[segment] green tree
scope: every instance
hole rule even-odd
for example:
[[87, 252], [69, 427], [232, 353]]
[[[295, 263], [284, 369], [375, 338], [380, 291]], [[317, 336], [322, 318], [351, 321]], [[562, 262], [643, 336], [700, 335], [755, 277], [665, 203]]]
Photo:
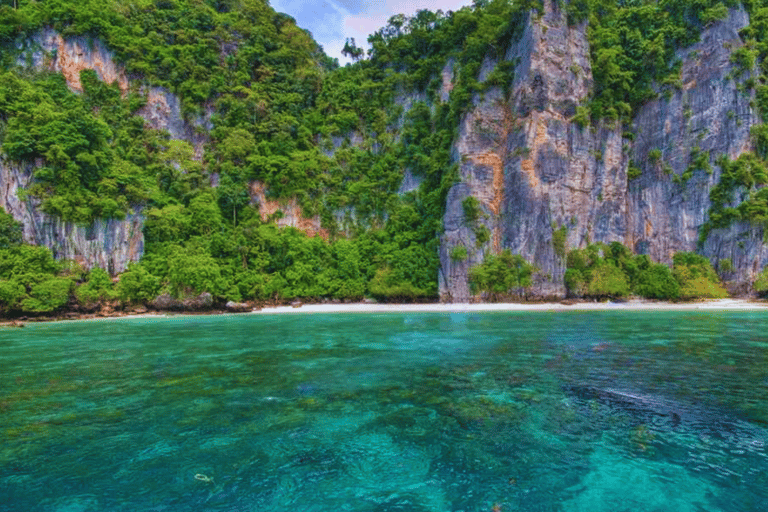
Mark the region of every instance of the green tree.
[[217, 262], [203, 247], [188, 244], [184, 247], [177, 247], [173, 248], [168, 259], [168, 288], [173, 296], [181, 298], [206, 292], [210, 293], [215, 296], [223, 296], [229, 287], [222, 277], [220, 267]]
[[766, 266], [757, 276], [753, 284], [753, 289], [757, 294], [761, 296], [765, 296], [768, 292], [768, 266]]
[[587, 295], [598, 298], [620, 298], [628, 295], [630, 290], [628, 280], [626, 274], [619, 268], [608, 262], [602, 262], [593, 269], [587, 289]]
[[89, 273], [87, 281], [76, 288], [75, 292], [75, 296], [80, 304], [86, 306], [92, 306], [102, 301], [110, 301], [118, 298], [118, 294], [114, 287], [111, 277], [105, 270], [95, 266]]
[[469, 280], [473, 293], [481, 292], [488, 294], [489, 298], [495, 301], [507, 296], [514, 295], [519, 296], [524, 294], [525, 290], [532, 285], [532, 278], [535, 268], [519, 255], [514, 255], [506, 249], [497, 255], [490, 254], [486, 256], [482, 264], [472, 267], [469, 273]]
[[31, 285], [29, 292], [28, 297], [21, 301], [21, 311], [31, 313], [50, 313], [63, 307], [68, 303], [73, 285], [72, 281], [65, 277], [52, 277]]
[[640, 273], [633, 291], [637, 294], [645, 298], [658, 299], [677, 300], [680, 296], [680, 286], [667, 265], [659, 264], [651, 264], [648, 268]]
[[150, 274], [144, 266], [138, 263], [130, 263], [127, 270], [119, 276], [119, 280], [116, 286], [116, 291], [121, 301], [128, 303], [147, 303], [154, 299], [158, 294], [160, 289], [160, 279], [154, 275]]
[[22, 225], [14, 219], [11, 215], [6, 213], [4, 209], [0, 207], [0, 249], [4, 249], [21, 245], [22, 241]]
[[689, 252], [678, 252], [673, 257], [673, 275], [680, 285], [680, 296], [685, 299], [702, 298], [723, 298], [728, 296], [709, 260], [703, 256]]

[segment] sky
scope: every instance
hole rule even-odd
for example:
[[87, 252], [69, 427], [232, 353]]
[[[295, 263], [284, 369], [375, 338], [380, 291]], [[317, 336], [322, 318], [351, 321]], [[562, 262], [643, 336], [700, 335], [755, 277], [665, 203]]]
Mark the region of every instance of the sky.
[[299, 27], [309, 30], [328, 55], [339, 59], [341, 65], [350, 61], [340, 53], [347, 38], [354, 38], [358, 46], [368, 49], [367, 36], [386, 25], [390, 17], [397, 14], [413, 15], [417, 10], [424, 9], [435, 11], [439, 9], [444, 11], [457, 10], [463, 6], [472, 4], [472, 0], [299, 0], [271, 0], [270, 4], [276, 11], [285, 13], [295, 18]]

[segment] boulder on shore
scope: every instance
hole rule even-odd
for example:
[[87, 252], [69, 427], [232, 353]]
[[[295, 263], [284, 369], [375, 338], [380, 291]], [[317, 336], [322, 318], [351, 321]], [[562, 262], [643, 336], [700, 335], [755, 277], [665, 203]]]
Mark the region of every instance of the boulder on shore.
[[247, 312], [251, 311], [251, 307], [247, 303], [243, 303], [231, 301], [228, 301], [225, 305], [225, 310], [232, 312]]
[[153, 309], [167, 311], [202, 311], [211, 309], [213, 305], [213, 298], [210, 293], [205, 292], [197, 296], [181, 299], [177, 299], [168, 294], [163, 294], [157, 297], [149, 304]]

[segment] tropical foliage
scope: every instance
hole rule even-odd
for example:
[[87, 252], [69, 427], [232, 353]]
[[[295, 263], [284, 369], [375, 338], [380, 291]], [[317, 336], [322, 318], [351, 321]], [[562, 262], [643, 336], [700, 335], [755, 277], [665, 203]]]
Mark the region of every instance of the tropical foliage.
[[[397, 15], [369, 38], [369, 52], [350, 40], [345, 49], [357, 63], [341, 68], [289, 16], [275, 12], [265, 0], [18, 0], [0, 5], [0, 149], [2, 157], [34, 172], [33, 184], [23, 194], [52, 216], [78, 223], [143, 214], [146, 253], [114, 282], [101, 268], [87, 273], [66, 262], [56, 262], [48, 250], [21, 245], [21, 228], [0, 212], [0, 308], [17, 312], [53, 312], [71, 303], [87, 308], [102, 302], [146, 303], [162, 292], [182, 298], [208, 292], [218, 300], [358, 299], [367, 295], [383, 300], [419, 300], [437, 297], [438, 249], [447, 194], [459, 174], [452, 150], [461, 118], [475, 99], [495, 87], [508, 94], [516, 63], [505, 61], [507, 50], [542, 5], [536, 0], [479, 0], [454, 12], [420, 10], [412, 17]], [[726, 15], [730, 1], [696, 0], [629, 2], [574, 0], [565, 5], [573, 24], [588, 19], [595, 89], [589, 104], [576, 109], [584, 126], [594, 117], [626, 121], [635, 108], [654, 94], [652, 84], [675, 87], [675, 49], [695, 41], [703, 27]], [[612, 246], [570, 254], [567, 281], [575, 293], [599, 297], [636, 294], [676, 298], [710, 278], [696, 272], [676, 274]], [[80, 73], [82, 91], [72, 92], [62, 76], [32, 62], [51, 63], [57, 54], [43, 52], [36, 35], [48, 27], [86, 47], [103, 41], [131, 78], [128, 90], [101, 82], [93, 70]], [[534, 269], [518, 256], [504, 253], [489, 257], [470, 275], [476, 290], [495, 297], [527, 288]], [[178, 97], [186, 129], [186, 142], [149, 126], [139, 114], [146, 110], [151, 87], [163, 87]], [[306, 216], [319, 216], [325, 236], [312, 238], [293, 228], [278, 229], [273, 222], [282, 212], [266, 217], [251, 192], [256, 182], [264, 185], [268, 200], [282, 204], [295, 200]], [[754, 51], [738, 57], [745, 68], [763, 61], [762, 10], [752, 2]], [[491, 239], [481, 207], [469, 198], [463, 206], [480, 248]], [[755, 169], [749, 205], [737, 208], [741, 216], [760, 220], [762, 174]], [[713, 227], [732, 217], [728, 193], [735, 188], [724, 181], [719, 202], [713, 200]], [[406, 171], [420, 184], [408, 193], [399, 190]], [[553, 241], [559, 256], [565, 256], [563, 227]], [[452, 258], [465, 261], [473, 248], [454, 248]], [[443, 91], [442, 72], [453, 74], [452, 89]], [[756, 130], [757, 148], [768, 147], [768, 136]], [[744, 183], [743, 170], [733, 168], [734, 183]], [[757, 85], [758, 102], [768, 94]]]
[[519, 255], [514, 255], [508, 250], [504, 250], [498, 255], [488, 254], [482, 263], [470, 269], [469, 277], [472, 293], [484, 292], [490, 300], [497, 300], [514, 296], [519, 297], [525, 295], [525, 290], [531, 287], [533, 283], [532, 278], [536, 269]]
[[721, 298], [727, 296], [718, 276], [708, 259], [695, 253], [681, 252], [674, 255], [672, 270], [665, 264], [653, 263], [647, 255], [634, 255], [628, 248], [617, 242], [592, 244], [583, 249], [568, 252], [565, 282], [570, 295], [601, 299], [610, 298], [621, 298], [634, 295], [646, 298], [670, 300], [704, 298]]

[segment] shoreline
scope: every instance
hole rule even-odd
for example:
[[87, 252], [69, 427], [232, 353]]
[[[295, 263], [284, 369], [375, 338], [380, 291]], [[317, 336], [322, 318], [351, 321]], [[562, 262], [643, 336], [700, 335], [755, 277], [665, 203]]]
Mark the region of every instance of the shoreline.
[[368, 304], [364, 303], [344, 304], [307, 304], [299, 307], [287, 306], [279, 306], [266, 308], [249, 313], [254, 315], [285, 314], [342, 313], [409, 313], [432, 312], [544, 312], [579, 311], [687, 311], [768, 310], [768, 303], [746, 299], [714, 299], [687, 303], [657, 302], [638, 300], [622, 302], [577, 302], [573, 304], [566, 304], [559, 302], [531, 303], [444, 303], [410, 304]]
[[349, 314], [424, 313], [501, 312], [539, 312], [602, 311], [751, 311], [768, 310], [768, 301], [763, 301], [748, 299], [711, 299], [683, 303], [659, 302], [644, 300], [631, 300], [623, 302], [575, 302], [509, 303], [450, 303], [388, 304], [384, 303], [304, 304], [297, 306], [266, 306], [262, 308], [244, 312], [235, 312], [223, 310], [199, 311], [144, 311], [136, 313], [128, 311], [122, 311], [107, 315], [85, 314], [79, 317], [47, 317], [0, 320], [0, 328], [15, 328], [22, 327], [27, 323], [76, 321], [111, 320], [128, 318], [135, 319], [162, 317], [166, 318], [186, 316], [225, 315]]

